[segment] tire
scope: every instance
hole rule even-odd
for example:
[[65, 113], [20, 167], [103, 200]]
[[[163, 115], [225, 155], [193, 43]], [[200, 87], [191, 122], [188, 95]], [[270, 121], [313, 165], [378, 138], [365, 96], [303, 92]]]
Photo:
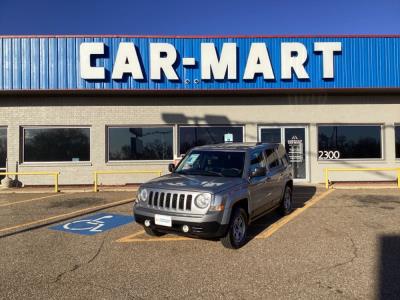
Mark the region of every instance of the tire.
[[225, 237], [221, 238], [220, 240], [224, 247], [231, 249], [237, 249], [243, 246], [246, 242], [247, 238], [248, 220], [246, 212], [243, 208], [237, 207], [232, 213], [229, 228], [227, 233]]
[[143, 227], [147, 235], [155, 237], [157, 237], [165, 235], [165, 234], [158, 231], [149, 227], [145, 227], [145, 226]]
[[279, 207], [280, 213], [284, 216], [285, 216], [289, 214], [293, 211], [293, 203], [292, 188], [288, 185], [286, 185], [285, 189], [281, 202], [280, 209]]

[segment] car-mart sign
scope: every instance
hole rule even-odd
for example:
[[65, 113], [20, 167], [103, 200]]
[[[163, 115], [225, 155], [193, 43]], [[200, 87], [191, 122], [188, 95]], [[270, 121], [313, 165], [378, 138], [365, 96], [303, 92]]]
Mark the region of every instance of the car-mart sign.
[[[200, 55], [198, 64], [195, 57], [184, 57], [178, 61], [179, 53], [172, 43], [149, 43], [149, 60], [150, 80], [161, 80], [163, 73], [168, 81], [177, 81], [181, 80], [177, 73], [176, 68], [180, 63], [184, 67], [192, 68], [199, 64], [201, 80], [238, 80], [238, 44], [231, 42], [223, 43], [219, 54], [214, 43], [200, 43]], [[309, 58], [308, 50], [303, 43], [295, 42], [285, 42], [280, 44], [280, 80], [292, 80], [294, 76], [301, 80], [311, 79], [307, 71], [305, 65]], [[141, 63], [141, 54], [134, 42], [121, 42], [118, 46], [111, 77], [114, 80], [122, 80], [125, 75], [130, 76], [135, 80], [145, 80], [145, 73]], [[243, 72], [240, 79], [245, 80], [253, 80], [257, 75], [262, 76], [263, 80], [277, 80], [271, 61], [267, 43], [259, 42], [250, 43], [250, 48], [247, 53]], [[92, 80], [106, 80], [106, 68], [92, 63], [94, 57], [104, 56], [106, 52], [106, 44], [102, 42], [93, 42], [91, 43], [81, 43], [80, 48], [80, 74], [83, 79]], [[322, 62], [322, 79], [334, 79], [334, 62], [335, 54], [340, 54], [342, 50], [341, 42], [314, 42], [312, 55], [320, 55]]]
[[220, 90], [339, 89], [400, 88], [400, 36], [298, 37], [158, 37], [112, 36], [7, 37], [3, 35], [0, 39], [0, 90], [144, 90], [148, 91], [161, 90]]

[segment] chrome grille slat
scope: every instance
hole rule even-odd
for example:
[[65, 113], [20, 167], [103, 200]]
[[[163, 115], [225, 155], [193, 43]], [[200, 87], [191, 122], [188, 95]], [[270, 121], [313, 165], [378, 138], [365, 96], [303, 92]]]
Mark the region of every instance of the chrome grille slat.
[[193, 201], [197, 193], [193, 193], [181, 191], [177, 191], [155, 190], [150, 190], [149, 193], [147, 205], [151, 208], [158, 209], [162, 211], [173, 211], [185, 213], [194, 212], [199, 209], [193, 206]]
[[191, 209], [192, 199], [192, 195], [187, 195], [186, 204], [186, 205], [185, 209], [190, 211]]
[[184, 199], [183, 204], [184, 202], [183, 210], [186, 210], [186, 197], [187, 199], [188, 195], [183, 195], [185, 196]]
[[184, 208], [184, 204], [185, 196], [184, 194], [180, 194], [179, 197], [179, 207], [178, 205], [179, 210], [183, 210]]
[[155, 208], [156, 207], [158, 206], [158, 201], [159, 193], [157, 192], [155, 192], [153, 202], [155, 203], [153, 204]]
[[159, 207], [164, 208], [164, 195], [165, 195], [163, 191], [160, 195], [159, 202]]
[[176, 209], [177, 207], [177, 200], [178, 196], [177, 194], [173, 194], [172, 201], [172, 209]]
[[171, 193], [167, 193], [166, 200], [166, 206], [165, 204], [166, 209], [170, 209], [171, 207]]
[[149, 194], [149, 199], [148, 203], [151, 207], [152, 206], [153, 192], [152, 190]]

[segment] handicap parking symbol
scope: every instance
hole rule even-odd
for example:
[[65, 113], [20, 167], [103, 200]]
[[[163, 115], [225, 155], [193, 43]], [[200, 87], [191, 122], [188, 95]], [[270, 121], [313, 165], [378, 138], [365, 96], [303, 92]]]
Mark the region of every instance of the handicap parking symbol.
[[50, 229], [69, 232], [72, 233], [84, 235], [93, 235], [99, 233], [130, 223], [134, 221], [134, 217], [125, 215], [121, 215], [108, 213], [101, 213], [92, 216], [88, 216], [82, 219], [76, 220], [71, 221], [67, 223], [51, 227]]

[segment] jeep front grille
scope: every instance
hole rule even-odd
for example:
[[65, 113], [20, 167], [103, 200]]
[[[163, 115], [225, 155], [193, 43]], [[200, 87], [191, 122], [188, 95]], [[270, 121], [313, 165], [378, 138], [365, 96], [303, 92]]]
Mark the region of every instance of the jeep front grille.
[[150, 191], [149, 195], [148, 204], [150, 207], [155, 208], [168, 210], [185, 211], [191, 211], [192, 205], [193, 195], [184, 193], [172, 193], [168, 192]]

